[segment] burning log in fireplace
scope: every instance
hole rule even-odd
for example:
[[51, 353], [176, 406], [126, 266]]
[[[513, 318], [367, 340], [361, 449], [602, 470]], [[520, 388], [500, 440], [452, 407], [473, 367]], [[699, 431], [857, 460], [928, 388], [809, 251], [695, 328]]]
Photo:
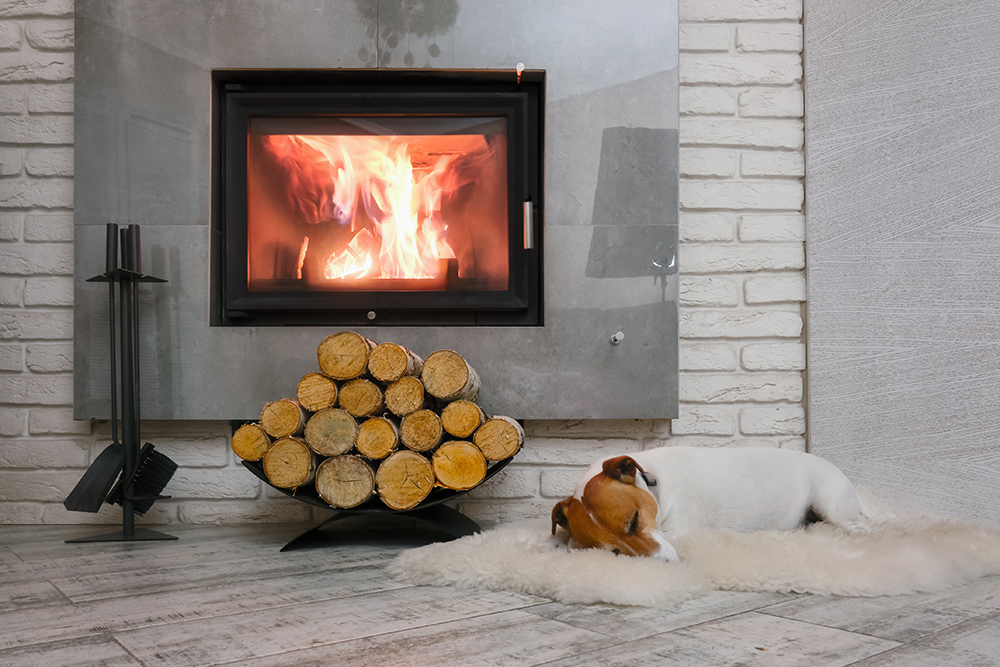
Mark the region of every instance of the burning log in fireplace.
[[524, 444], [524, 430], [516, 420], [503, 416], [488, 416], [477, 402], [481, 384], [478, 374], [459, 352], [439, 349], [425, 359], [400, 344], [388, 342], [379, 345], [355, 332], [345, 331], [326, 337], [317, 348], [319, 371], [307, 374], [298, 382], [296, 399], [284, 398], [265, 404], [259, 422], [244, 424], [233, 433], [232, 449], [244, 461], [259, 461], [268, 482], [276, 488], [295, 490], [304, 485], [314, 485], [316, 494], [333, 509], [353, 509], [376, 498], [389, 509], [403, 511], [415, 508], [437, 487], [464, 492], [484, 481], [490, 463], [512, 458]]

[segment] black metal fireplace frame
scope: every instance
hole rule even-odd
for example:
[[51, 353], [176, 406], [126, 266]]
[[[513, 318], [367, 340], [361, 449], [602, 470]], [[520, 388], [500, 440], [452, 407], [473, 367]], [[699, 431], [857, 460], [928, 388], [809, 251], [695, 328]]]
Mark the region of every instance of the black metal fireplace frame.
[[[329, 325], [482, 326], [542, 326], [543, 191], [542, 179], [544, 120], [544, 72], [526, 71], [516, 78], [512, 72], [454, 71], [230, 70], [213, 70], [213, 229], [212, 242], [213, 324], [225, 326]], [[505, 291], [320, 291], [314, 290], [252, 291], [247, 283], [247, 126], [251, 117], [308, 117], [348, 115], [381, 116], [503, 116], [508, 122], [508, 219], [509, 285]], [[524, 236], [525, 201], [533, 215], [530, 239]]]

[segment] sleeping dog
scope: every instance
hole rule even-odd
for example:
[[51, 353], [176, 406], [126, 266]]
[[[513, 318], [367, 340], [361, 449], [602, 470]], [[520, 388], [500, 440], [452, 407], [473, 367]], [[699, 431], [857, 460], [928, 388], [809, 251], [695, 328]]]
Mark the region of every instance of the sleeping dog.
[[814, 520], [823, 520], [851, 532], [867, 532], [869, 512], [862, 504], [851, 482], [836, 466], [814, 455], [775, 448], [747, 448], [715, 449], [684, 447], [665, 447], [628, 455], [606, 458], [592, 465], [577, 485], [574, 495], [557, 504], [552, 510], [552, 534], [558, 526], [568, 531], [571, 548], [598, 548], [632, 556], [647, 556], [669, 561], [679, 560], [671, 541], [699, 529], [724, 529], [740, 532], [794, 529]]

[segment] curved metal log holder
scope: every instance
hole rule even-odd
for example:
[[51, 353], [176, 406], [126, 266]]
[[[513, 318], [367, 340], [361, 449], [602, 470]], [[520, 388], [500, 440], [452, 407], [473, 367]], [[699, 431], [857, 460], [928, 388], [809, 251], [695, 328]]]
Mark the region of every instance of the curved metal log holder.
[[[178, 537], [135, 527], [135, 514], [147, 511], [156, 500], [170, 497], [159, 495], [178, 466], [148, 443], [140, 447], [140, 404], [138, 298], [138, 283], [163, 283], [168, 281], [141, 273], [140, 226], [132, 224], [120, 229], [116, 223], [107, 223], [106, 271], [86, 282], [105, 282], [109, 284], [111, 407], [112, 444], [99, 455], [64, 502], [64, 506], [71, 511], [97, 512], [103, 503], [120, 504], [123, 509], [123, 523], [121, 531], [70, 540], [66, 542], [96, 542], [174, 540]], [[118, 383], [120, 379], [121, 441], [118, 437]], [[120, 332], [120, 369], [116, 369], [116, 340]], [[120, 316], [116, 318], [116, 292]], [[119, 246], [121, 263], [119, 267]]]
[[[287, 496], [322, 509], [335, 510], [335, 514], [297, 536], [283, 546], [280, 551], [338, 545], [339, 538], [333, 534], [322, 530], [327, 525], [361, 515], [405, 518], [419, 525], [436, 529], [453, 539], [480, 532], [480, 526], [457, 510], [444, 504], [463, 495], [472, 489], [460, 491], [442, 488], [434, 488], [426, 499], [410, 510], [392, 510], [376, 497], [369, 500], [357, 507], [348, 509], [332, 507], [320, 497], [312, 484], [292, 490], [272, 486], [264, 473], [261, 462], [243, 460], [242, 464], [263, 482]], [[513, 457], [491, 464], [480, 485], [504, 469], [511, 461]]]

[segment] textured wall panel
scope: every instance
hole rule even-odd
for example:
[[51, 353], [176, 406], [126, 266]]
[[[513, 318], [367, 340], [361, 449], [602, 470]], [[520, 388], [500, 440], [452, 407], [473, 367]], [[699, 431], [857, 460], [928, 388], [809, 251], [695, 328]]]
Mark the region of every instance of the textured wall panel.
[[851, 477], [888, 497], [913, 506], [968, 518], [1000, 521], [1000, 267], [1000, 44], [996, 38], [1000, 9], [992, 0], [885, 1], [881, 2], [805, 0], [809, 320], [809, 406], [811, 451], [840, 464]]

